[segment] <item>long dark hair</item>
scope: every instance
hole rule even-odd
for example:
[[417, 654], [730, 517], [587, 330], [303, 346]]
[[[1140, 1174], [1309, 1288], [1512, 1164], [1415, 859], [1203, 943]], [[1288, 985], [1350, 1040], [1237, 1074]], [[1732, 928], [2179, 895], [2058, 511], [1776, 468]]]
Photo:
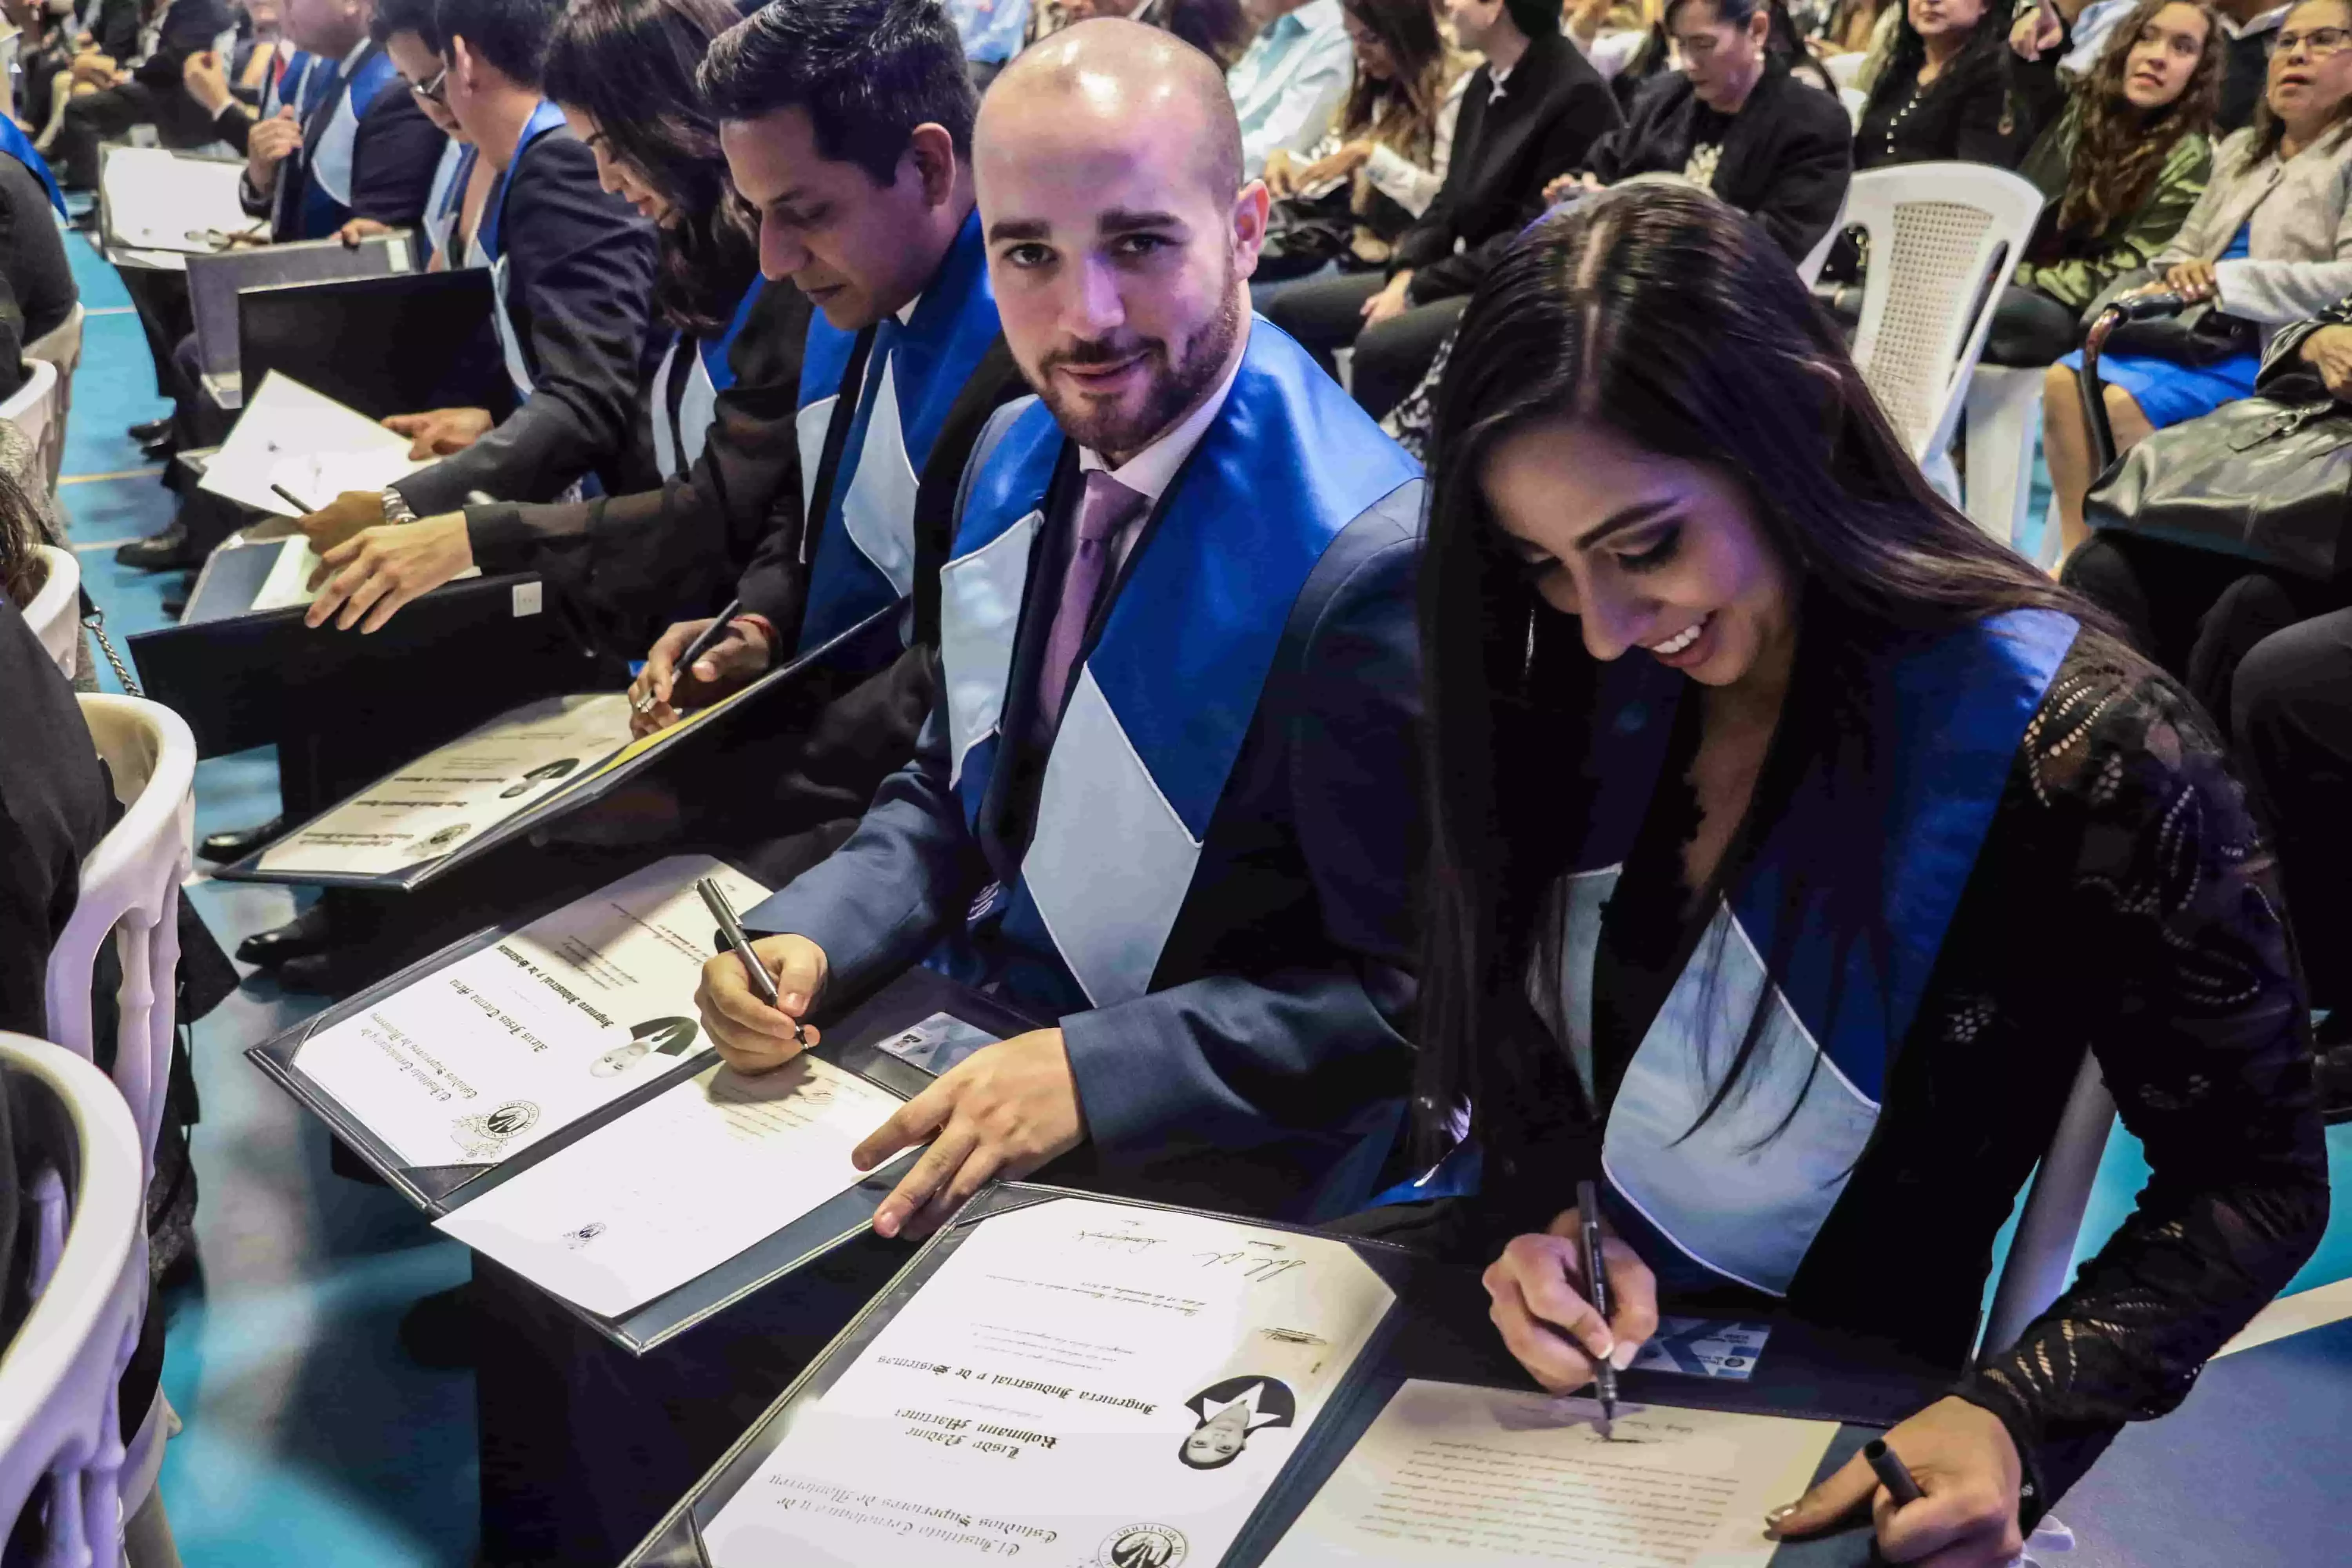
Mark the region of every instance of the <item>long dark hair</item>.
[[[2253, 135], [2244, 153], [2239, 173], [2249, 171], [2280, 151], [2287, 127], [2271, 108], [2266, 89], [2259, 99], [2252, 124]], [[2338, 104], [2324, 136], [2331, 141], [2340, 141], [2352, 126], [2352, 94]], [[2282, 29], [2303, 6], [2323, 0], [2298, 0], [2280, 24]], [[2352, 23], [2352, 0], [2325, 0], [2346, 12], [2348, 23]]]
[[[1548, 609], [1492, 518], [1481, 482], [1488, 456], [1511, 434], [1548, 421], [1599, 420], [1646, 448], [1736, 476], [1801, 597], [1798, 667], [1806, 700], [1787, 704], [1775, 746], [1820, 760], [1841, 820], [1857, 822], [1854, 850], [1829, 877], [1800, 866], [1788, 878], [1791, 903], [1819, 895], [1832, 900], [1832, 925], [1885, 952], [1882, 894], [1872, 748], [1891, 724], [1875, 671], [1891, 647], [2015, 608], [2055, 608], [2095, 626], [2097, 615], [1936, 495], [1873, 398], [1843, 341], [1766, 231], [1698, 190], [1648, 188], [1602, 192], [1523, 236], [1471, 300], [1441, 389], [1432, 447], [1433, 507], [1421, 573], [1421, 625], [1433, 835], [1425, 920], [1416, 1103], [1426, 1144], [1442, 1148], [1465, 1107], [1506, 1118], [1543, 1073], [1532, 1052], [1559, 1050], [1512, 1026], [1547, 901], [1587, 816], [1584, 742], [1600, 674], [1571, 618]], [[1706, 1113], [1731, 1093], [1760, 1036], [1760, 1006]], [[1765, 968], [1777, 981], [1790, 956], [1777, 939]]]
[[1401, 154], [1420, 163], [1432, 157], [1437, 123], [1448, 84], [1448, 51], [1430, 0], [1341, 0], [1343, 9], [1386, 47], [1396, 71], [1391, 79], [1380, 81], [1359, 70], [1339, 116], [1343, 137], [1374, 133], [1376, 118], [1385, 104], [1390, 111], [1378, 128], [1379, 137]]
[[[2000, 77], [2014, 6], [2013, 0], [1986, 0], [1984, 10], [1967, 41], [1933, 83], [1918, 90], [1927, 95], [1958, 90], [1990, 74]], [[1895, 40], [1887, 63], [1870, 91], [1867, 106], [1873, 110], [1914, 92], [1917, 75], [1927, 60], [1924, 37], [1914, 27], [1903, 0], [1890, 0], [1899, 10]]]
[[740, 18], [728, 0], [573, 0], [551, 37], [542, 78], [547, 97], [593, 115], [612, 155], [626, 161], [667, 198], [674, 210], [661, 226], [661, 268], [652, 302], [677, 330], [701, 337], [725, 329], [758, 268], [756, 237], [730, 190], [714, 119], [696, 87], [696, 71], [710, 42]]
[[[1794, 73], [1805, 75], [1819, 89], [1834, 91], [1834, 84], [1825, 69], [1812, 56], [1783, 0], [1706, 0], [1719, 25], [1745, 26], [1759, 9], [1769, 14], [1765, 52]], [[1646, 37], [1612, 87], [1617, 89], [1622, 107], [1630, 107], [1631, 96], [1640, 83], [1666, 70], [1671, 63], [1672, 41], [1668, 29], [1675, 13], [1693, 0], [1668, 0]]]
[[[2209, 132], [2218, 110], [2227, 50], [2215, 13], [2200, 0], [2142, 0], [2112, 33], [2112, 41], [2081, 89], [2077, 140], [2056, 219], [2061, 232], [2096, 237], [2138, 210], [2150, 195], [2172, 150], [2186, 137]], [[2142, 31], [2168, 5], [2188, 4], [2205, 19], [2207, 29], [2202, 53], [2179, 98], [2145, 118], [2125, 94], [2129, 58]]]

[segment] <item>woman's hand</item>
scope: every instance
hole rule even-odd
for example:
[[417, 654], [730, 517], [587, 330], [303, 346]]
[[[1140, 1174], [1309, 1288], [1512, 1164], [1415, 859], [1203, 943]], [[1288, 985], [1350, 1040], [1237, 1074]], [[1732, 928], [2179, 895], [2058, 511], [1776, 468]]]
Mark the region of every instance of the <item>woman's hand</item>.
[[1296, 194], [1298, 184], [1298, 176], [1287, 149], [1275, 149], [1267, 157], [1262, 177], [1271, 197], [1276, 200], [1286, 199]]
[[1360, 139], [1344, 145], [1328, 157], [1316, 161], [1296, 176], [1297, 186], [1304, 188], [1312, 188], [1332, 181], [1349, 177], [1370, 160], [1374, 144], [1370, 139]]
[[1928, 1563], [1934, 1568], [2003, 1568], [2020, 1556], [2025, 1544], [2018, 1516], [2022, 1466], [2005, 1425], [1988, 1410], [1948, 1395], [1892, 1429], [1885, 1439], [1908, 1468], [1924, 1494], [1918, 1500], [1897, 1507], [1860, 1453], [1795, 1504], [1767, 1515], [1767, 1536], [1779, 1541], [1817, 1535], [1854, 1520], [1867, 1505], [1872, 1515], [1879, 1553], [1888, 1563]]
[[2301, 346], [2301, 356], [2320, 376], [2328, 393], [2338, 400], [2352, 402], [2352, 326], [2336, 325], [2325, 327], [2311, 334]]
[[1630, 1247], [1612, 1234], [1603, 1237], [1603, 1265], [1614, 1311], [1605, 1323], [1585, 1292], [1580, 1241], [1580, 1212], [1573, 1207], [1557, 1216], [1545, 1234], [1516, 1237], [1485, 1274], [1483, 1281], [1491, 1298], [1490, 1315], [1513, 1355], [1539, 1384], [1555, 1394], [1568, 1394], [1591, 1382], [1596, 1364], [1604, 1358], [1622, 1371], [1657, 1328], [1655, 1278]]
[[1541, 197], [1547, 205], [1555, 205], [1575, 192], [1601, 190], [1603, 186], [1597, 177], [1588, 171], [1557, 176], [1544, 186]]
[[2209, 260], [2192, 260], [2175, 264], [2163, 273], [2164, 287], [2181, 297], [2184, 301], [2191, 304], [2212, 299], [2218, 292], [2218, 279], [2215, 264]]

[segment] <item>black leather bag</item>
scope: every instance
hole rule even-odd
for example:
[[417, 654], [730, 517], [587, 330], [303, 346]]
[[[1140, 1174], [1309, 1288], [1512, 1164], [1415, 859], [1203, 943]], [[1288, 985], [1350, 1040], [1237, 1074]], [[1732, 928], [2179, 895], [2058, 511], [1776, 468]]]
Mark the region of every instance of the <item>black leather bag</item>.
[[2086, 520], [2094, 528], [2117, 530], [2237, 557], [2304, 577], [2332, 580], [2348, 563], [2342, 552], [2347, 524], [2352, 524], [2352, 409], [2332, 399], [2294, 405], [2253, 396], [2223, 405], [2212, 414], [2155, 432], [2108, 469], [2086, 498]]
[[1345, 264], [1349, 258], [1356, 223], [1342, 189], [1336, 197], [1311, 202], [1290, 198], [1275, 203], [1269, 215], [1267, 231], [1254, 276], [1258, 280], [1278, 280], [1304, 276], [1336, 259]]
[[[2106, 353], [2154, 358], [2191, 368], [2204, 368], [2260, 350], [2260, 332], [2256, 323], [2221, 311], [2208, 300], [2167, 313], [2127, 320], [2114, 327], [2105, 343]], [[2155, 273], [2142, 268], [2116, 279], [2082, 315], [2081, 322], [2086, 330], [2125, 293], [2159, 279]]]

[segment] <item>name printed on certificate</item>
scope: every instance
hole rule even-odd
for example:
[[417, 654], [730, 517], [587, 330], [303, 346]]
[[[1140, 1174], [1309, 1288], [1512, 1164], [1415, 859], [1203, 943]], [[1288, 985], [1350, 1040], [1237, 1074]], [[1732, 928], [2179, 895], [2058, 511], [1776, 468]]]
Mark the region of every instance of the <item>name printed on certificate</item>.
[[1240, 1222], [1063, 1197], [979, 1223], [816, 1402], [793, 1412], [786, 1436], [704, 1532], [714, 1568], [877, 1564], [910, 1568], [1013, 1560], [1056, 1565], [1214, 1564], [1223, 1553], [1353, 1363], [1394, 1299], [1388, 1286], [1344, 1243]]
[[1556, 1564], [1572, 1568], [1764, 1568], [1777, 1547], [1762, 1535], [1764, 1512], [1806, 1491], [1837, 1429], [1835, 1423], [1621, 1404], [1612, 1438], [1599, 1433], [1600, 1406], [1587, 1400], [1412, 1380], [1402, 1386], [1265, 1561], [1267, 1568], [1447, 1564]]
[[606, 1318], [617, 1318], [726, 1262], [865, 1178], [850, 1163], [850, 1152], [898, 1109], [898, 1097], [825, 1061], [804, 1055], [771, 1072], [751, 1078], [718, 1066], [670, 1089], [437, 1221], [436, 1227], [518, 1272], [542, 1289]]
[[693, 883], [712, 875], [740, 907], [764, 898], [769, 889], [706, 856], [665, 858], [565, 907], [337, 1022], [303, 1043], [293, 1064], [408, 1163], [420, 1166], [498, 1163], [707, 1048], [694, 1000], [703, 964], [713, 953], [713, 922]]
[[518, 708], [389, 775], [269, 847], [258, 862], [263, 870], [392, 874], [447, 855], [497, 824], [535, 804], [575, 775], [583, 775], [630, 742], [628, 700], [624, 693], [603, 693], [547, 699]]

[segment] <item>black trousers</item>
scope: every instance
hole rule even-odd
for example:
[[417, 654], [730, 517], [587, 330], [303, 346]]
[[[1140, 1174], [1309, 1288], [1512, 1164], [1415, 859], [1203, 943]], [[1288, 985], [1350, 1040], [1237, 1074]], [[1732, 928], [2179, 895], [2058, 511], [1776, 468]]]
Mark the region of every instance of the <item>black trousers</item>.
[[2305, 620], [2262, 639], [2242, 659], [2234, 682], [2230, 717], [2242, 766], [2273, 831], [2291, 917], [2314, 1003], [2323, 1008], [2352, 1006], [2352, 984], [2346, 980], [2346, 960], [2352, 955], [2352, 610], [2340, 610]]
[[2267, 570], [2239, 557], [2103, 529], [2070, 559], [2063, 580], [2111, 615], [2142, 653], [2184, 683], [2193, 697], [2219, 724], [2232, 712], [2231, 686], [2242, 663], [2262, 640], [2306, 618], [2352, 604], [2352, 581], [2318, 582]]
[[142, 82], [131, 81], [75, 98], [68, 102], [57, 139], [62, 184], [79, 189], [96, 189], [100, 174], [101, 142], [122, 140], [135, 125], [153, 123], [162, 146], [177, 149], [201, 146], [217, 139], [209, 119], [183, 90], [160, 95]]
[[2080, 343], [2078, 313], [2037, 291], [2010, 284], [2002, 289], [1981, 357], [1984, 363], [1997, 366], [2032, 368], [2051, 365]]
[[1354, 400], [1375, 417], [1384, 416], [1418, 384], [1466, 306], [1466, 296], [1410, 308], [1402, 315], [1370, 329], [1362, 328], [1362, 304], [1385, 288], [1385, 278], [1374, 271], [1305, 282], [1280, 294], [1268, 308], [1267, 318], [1302, 343], [1328, 371], [1337, 375], [1334, 351], [1353, 345], [1350, 381]]

